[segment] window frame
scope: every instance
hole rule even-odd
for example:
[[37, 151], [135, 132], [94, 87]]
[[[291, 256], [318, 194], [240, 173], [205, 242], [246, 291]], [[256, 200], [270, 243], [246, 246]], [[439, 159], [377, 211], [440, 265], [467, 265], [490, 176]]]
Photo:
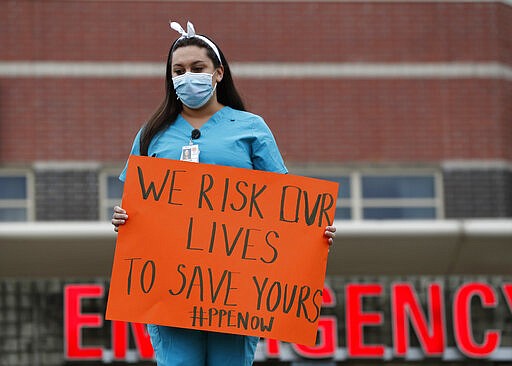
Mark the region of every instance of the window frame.
[[[355, 205], [360, 216], [359, 220], [368, 220], [363, 217], [364, 208], [376, 208], [395, 207], [399, 208], [410, 207], [433, 207], [437, 215], [432, 219], [437, 220], [444, 219], [444, 212], [442, 182], [442, 172], [433, 169], [421, 168], [380, 168], [378, 169], [361, 169], [358, 173], [358, 187], [359, 191]], [[364, 198], [362, 188], [363, 176], [379, 177], [388, 176], [418, 176], [433, 177], [434, 181], [434, 198]], [[415, 219], [404, 219], [386, 219], [399, 221]]]
[[[0, 177], [18, 177], [22, 176], [26, 178], [26, 199], [0, 199], [0, 208], [25, 208], [27, 213], [25, 221], [19, 221], [22, 222], [31, 222], [35, 221], [35, 189], [34, 184], [35, 180], [33, 171], [28, 169], [18, 168], [0, 168]], [[12, 222], [14, 221], [0, 221], [0, 223], [5, 223]]]
[[[401, 167], [397, 166], [389, 167], [367, 167], [355, 168], [324, 166], [318, 167], [302, 167], [290, 168], [291, 174], [313, 177], [321, 176], [325, 179], [333, 178], [346, 177], [350, 178], [350, 198], [338, 198], [336, 203], [338, 207], [350, 208], [351, 214], [351, 219], [341, 221], [370, 221], [374, 219], [364, 219], [364, 208], [377, 207], [431, 207], [435, 209], [435, 217], [431, 220], [440, 220], [445, 218], [444, 209], [443, 174], [438, 168], [432, 167]], [[422, 176], [433, 177], [434, 181], [434, 198], [388, 198], [384, 199], [368, 198], [363, 198], [363, 188], [362, 184], [364, 176]], [[388, 218], [383, 220], [403, 221], [412, 220], [423, 220], [410, 218], [398, 219]]]
[[99, 201], [98, 205], [99, 209], [99, 219], [102, 221], [107, 221], [111, 220], [111, 215], [107, 215], [107, 208], [112, 206], [121, 204], [121, 199], [112, 199], [108, 197], [108, 177], [114, 177], [118, 178], [121, 171], [122, 171], [122, 167], [109, 167], [101, 170], [98, 176], [99, 178]]

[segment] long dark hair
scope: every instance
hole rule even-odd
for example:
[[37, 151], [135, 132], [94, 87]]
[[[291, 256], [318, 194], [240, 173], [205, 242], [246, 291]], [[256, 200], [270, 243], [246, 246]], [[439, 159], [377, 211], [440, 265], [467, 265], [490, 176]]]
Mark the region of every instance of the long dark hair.
[[[166, 68], [165, 93], [165, 99], [150, 118], [144, 126], [140, 138], [140, 153], [144, 156], [148, 156], [148, 149], [151, 141], [156, 134], [166, 128], [173, 123], [181, 112], [183, 108], [182, 102], [177, 98], [172, 81], [172, 57], [173, 53], [177, 48], [194, 45], [206, 49], [208, 57], [212, 60], [215, 68], [222, 66], [213, 49], [202, 40], [196, 37], [178, 39], [173, 44], [169, 51]], [[224, 69], [223, 77], [216, 87], [217, 99], [220, 104], [239, 110], [245, 111], [245, 106], [234, 84], [228, 63], [220, 49], [216, 45], [218, 49]]]

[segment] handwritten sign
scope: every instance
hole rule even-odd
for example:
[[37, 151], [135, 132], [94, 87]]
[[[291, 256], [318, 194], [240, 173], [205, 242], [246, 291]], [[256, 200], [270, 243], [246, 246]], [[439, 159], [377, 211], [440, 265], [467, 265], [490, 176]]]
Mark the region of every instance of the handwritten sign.
[[327, 259], [328, 245], [324, 233], [325, 227], [333, 222], [338, 187], [337, 183], [297, 176], [155, 158], [130, 156], [122, 204], [130, 218], [119, 230], [113, 267], [106, 317], [110, 319], [267, 337], [314, 346], [320, 312]]

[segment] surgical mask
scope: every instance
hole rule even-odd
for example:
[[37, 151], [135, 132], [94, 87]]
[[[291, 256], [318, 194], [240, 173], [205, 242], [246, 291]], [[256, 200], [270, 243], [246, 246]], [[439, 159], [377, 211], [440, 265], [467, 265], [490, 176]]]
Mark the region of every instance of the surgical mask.
[[192, 109], [198, 109], [205, 105], [210, 99], [215, 91], [216, 85], [213, 88], [212, 83], [213, 74], [205, 73], [197, 73], [185, 72], [187, 73], [174, 77], [173, 80], [174, 88], [179, 99], [181, 100], [183, 104]]

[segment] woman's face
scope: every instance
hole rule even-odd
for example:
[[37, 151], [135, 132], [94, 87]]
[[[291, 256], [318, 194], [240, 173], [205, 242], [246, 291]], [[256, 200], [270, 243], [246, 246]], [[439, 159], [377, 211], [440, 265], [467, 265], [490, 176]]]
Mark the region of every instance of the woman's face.
[[208, 57], [206, 49], [198, 46], [187, 46], [178, 48], [173, 52], [172, 59], [172, 78], [183, 74], [187, 72], [196, 73], [205, 73], [214, 74], [214, 80], [219, 83], [222, 79], [223, 71], [223, 66], [215, 68], [212, 60]]

